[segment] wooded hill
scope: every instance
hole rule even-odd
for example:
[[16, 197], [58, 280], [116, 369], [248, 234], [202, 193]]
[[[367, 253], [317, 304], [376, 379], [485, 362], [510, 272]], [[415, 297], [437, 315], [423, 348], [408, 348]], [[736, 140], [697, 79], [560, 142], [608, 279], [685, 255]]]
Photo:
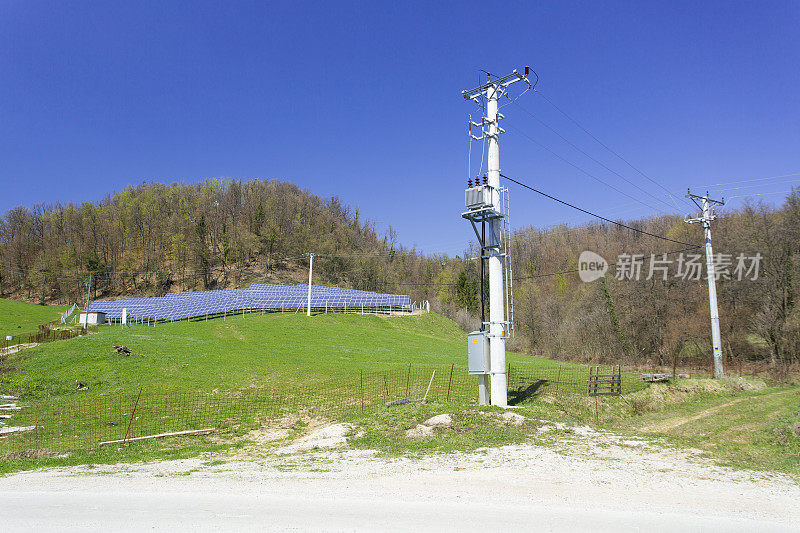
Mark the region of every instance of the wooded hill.
[[305, 280], [308, 251], [331, 256], [316, 263], [315, 274], [321, 282], [367, 289], [383, 288], [399, 277], [385, 264], [398, 261], [402, 264], [428, 260], [398, 246], [393, 231], [379, 237], [371, 222], [362, 220], [357, 210], [344, 205], [336, 197], [325, 200], [284, 181], [244, 181], [214, 179], [197, 185], [151, 183], [125, 189], [96, 203], [18, 207], [7, 212], [0, 222], [0, 295], [40, 302], [84, 302], [89, 272], [93, 275], [93, 298], [127, 295], [161, 295], [169, 292], [237, 287], [252, 282], [295, 282]]
[[[323, 199], [290, 183], [271, 180], [214, 180], [192, 185], [151, 183], [125, 189], [95, 203], [19, 207], [9, 210], [0, 221], [0, 296], [44, 303], [83, 303], [89, 272], [93, 278], [93, 298], [160, 295], [170, 292], [246, 286], [253, 282], [294, 283], [306, 280], [307, 251], [324, 255], [314, 262], [316, 283], [410, 295], [413, 300], [431, 299], [433, 309], [456, 319], [465, 330], [480, 327], [479, 263], [464, 258], [422, 254], [399, 244], [393, 229], [380, 235], [372, 223], [337, 198]], [[679, 254], [659, 255], [683, 249], [685, 263], [704, 250], [664, 241], [605, 222], [574, 227], [526, 228], [514, 232], [511, 250], [515, 277], [516, 348], [553, 357], [588, 362], [640, 362], [669, 363], [673, 356], [711, 360], [708, 297], [704, 267], [700, 280], [679, 277]], [[722, 212], [713, 224], [714, 252], [730, 256], [729, 277], [722, 276], [718, 283], [722, 332], [726, 356], [771, 362], [774, 366], [800, 362], [800, 313], [795, 309], [800, 248], [800, 196], [795, 191], [778, 210], [759, 204]], [[662, 216], [626, 223], [647, 232], [696, 246], [703, 245], [702, 227], [686, 224], [680, 216]], [[598, 253], [612, 265], [604, 279], [584, 284], [576, 274], [579, 254], [586, 249]], [[620, 254], [642, 254], [639, 280], [619, 279], [615, 263]], [[736, 279], [737, 256], [761, 254], [758, 279]], [[666, 280], [661, 269], [650, 275], [651, 254], [657, 254], [658, 266], [667, 265]]]

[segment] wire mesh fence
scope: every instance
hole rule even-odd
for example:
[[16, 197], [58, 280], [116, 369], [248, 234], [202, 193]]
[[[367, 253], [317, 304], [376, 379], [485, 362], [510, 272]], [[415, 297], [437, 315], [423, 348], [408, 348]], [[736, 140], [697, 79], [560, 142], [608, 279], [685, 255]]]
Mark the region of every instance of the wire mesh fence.
[[[307, 416], [333, 420], [341, 420], [363, 413], [398, 405], [422, 402], [476, 403], [477, 399], [477, 376], [469, 376], [465, 368], [454, 365], [411, 365], [382, 370], [368, 369], [334, 379], [309, 379], [308, 375], [289, 385], [284, 382], [267, 383], [262, 386], [230, 391], [151, 391], [144, 388], [124, 392], [95, 394], [90, 391], [77, 391], [68, 398], [11, 402], [1, 412], [10, 417], [0, 421], [0, 458], [6, 460], [51, 456], [99, 449], [103, 444], [119, 445], [135, 439], [210, 429], [222, 440], [227, 436], [242, 434], [288, 416]], [[555, 365], [543, 368], [508, 365], [509, 403], [516, 404], [544, 392], [586, 395], [590, 368], [571, 365]], [[622, 373], [622, 391], [628, 392], [639, 386], [632, 375]]]
[[619, 375], [620, 383], [619, 393], [626, 394], [646, 387], [638, 374], [627, 372], [622, 372], [618, 366], [586, 366], [559, 364], [553, 364], [545, 367], [539, 366], [509, 365], [507, 371], [509, 395], [509, 402], [522, 401], [528, 398], [546, 392], [589, 395], [589, 385], [595, 375]]
[[45, 326], [40, 326], [38, 331], [26, 334], [4, 337], [1, 342], [0, 347], [0, 357], [6, 354], [13, 352], [17, 347], [33, 344], [39, 344], [43, 343], [69, 339], [87, 334], [87, 330], [80, 328], [51, 329]]

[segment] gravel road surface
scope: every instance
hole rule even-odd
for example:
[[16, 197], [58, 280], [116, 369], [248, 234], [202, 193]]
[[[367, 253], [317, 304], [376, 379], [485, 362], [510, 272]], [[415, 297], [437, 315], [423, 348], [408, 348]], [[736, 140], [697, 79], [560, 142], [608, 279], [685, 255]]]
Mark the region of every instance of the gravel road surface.
[[198, 530], [453, 531], [537, 530], [542, 531], [800, 531], [800, 484], [789, 476], [738, 471], [718, 467], [687, 452], [681, 452], [643, 442], [597, 435], [560, 446], [519, 445], [454, 454], [426, 456], [415, 459], [382, 457], [373, 452], [339, 448], [268, 456], [253, 460], [231, 460], [220, 464], [208, 458], [121, 466], [76, 467], [21, 473], [0, 478], [2, 531], [153, 530], [157, 531]]

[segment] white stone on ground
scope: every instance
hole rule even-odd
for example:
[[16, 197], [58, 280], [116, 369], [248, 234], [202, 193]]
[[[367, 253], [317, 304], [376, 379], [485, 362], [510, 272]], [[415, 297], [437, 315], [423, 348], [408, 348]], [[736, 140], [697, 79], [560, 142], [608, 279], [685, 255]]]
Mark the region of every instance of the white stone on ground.
[[587, 436], [585, 437], [601, 435], [600, 433], [589, 426], [580, 426], [572, 428], [575, 433], [581, 436]]
[[424, 422], [424, 425], [432, 427], [446, 426], [450, 426], [452, 423], [452, 417], [448, 414], [442, 414], [430, 418]]
[[526, 417], [516, 413], [510, 412], [504, 412], [501, 417], [507, 422], [515, 426], [520, 426], [526, 421]]
[[349, 424], [341, 423], [331, 425], [312, 432], [305, 436], [300, 438], [292, 444], [278, 449], [276, 453], [281, 454], [285, 454], [322, 448], [335, 448], [347, 445], [347, 436], [351, 431], [353, 427]]
[[12, 426], [8, 427], [4, 427], [0, 428], [0, 435], [13, 433], [20, 432], [30, 431], [36, 428], [36, 426], [20, 426], [18, 427]]
[[419, 437], [426, 437], [433, 436], [434, 432], [432, 427], [423, 424], [419, 424], [416, 426], [406, 431], [406, 436], [414, 438]]

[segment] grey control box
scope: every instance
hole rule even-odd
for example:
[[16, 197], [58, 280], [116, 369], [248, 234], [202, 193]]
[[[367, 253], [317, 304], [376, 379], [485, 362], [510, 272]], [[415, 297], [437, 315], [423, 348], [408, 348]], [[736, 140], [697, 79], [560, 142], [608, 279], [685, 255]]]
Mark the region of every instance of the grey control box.
[[490, 373], [490, 357], [489, 344], [487, 332], [481, 331], [474, 331], [468, 334], [468, 371], [469, 375], [486, 374]]

